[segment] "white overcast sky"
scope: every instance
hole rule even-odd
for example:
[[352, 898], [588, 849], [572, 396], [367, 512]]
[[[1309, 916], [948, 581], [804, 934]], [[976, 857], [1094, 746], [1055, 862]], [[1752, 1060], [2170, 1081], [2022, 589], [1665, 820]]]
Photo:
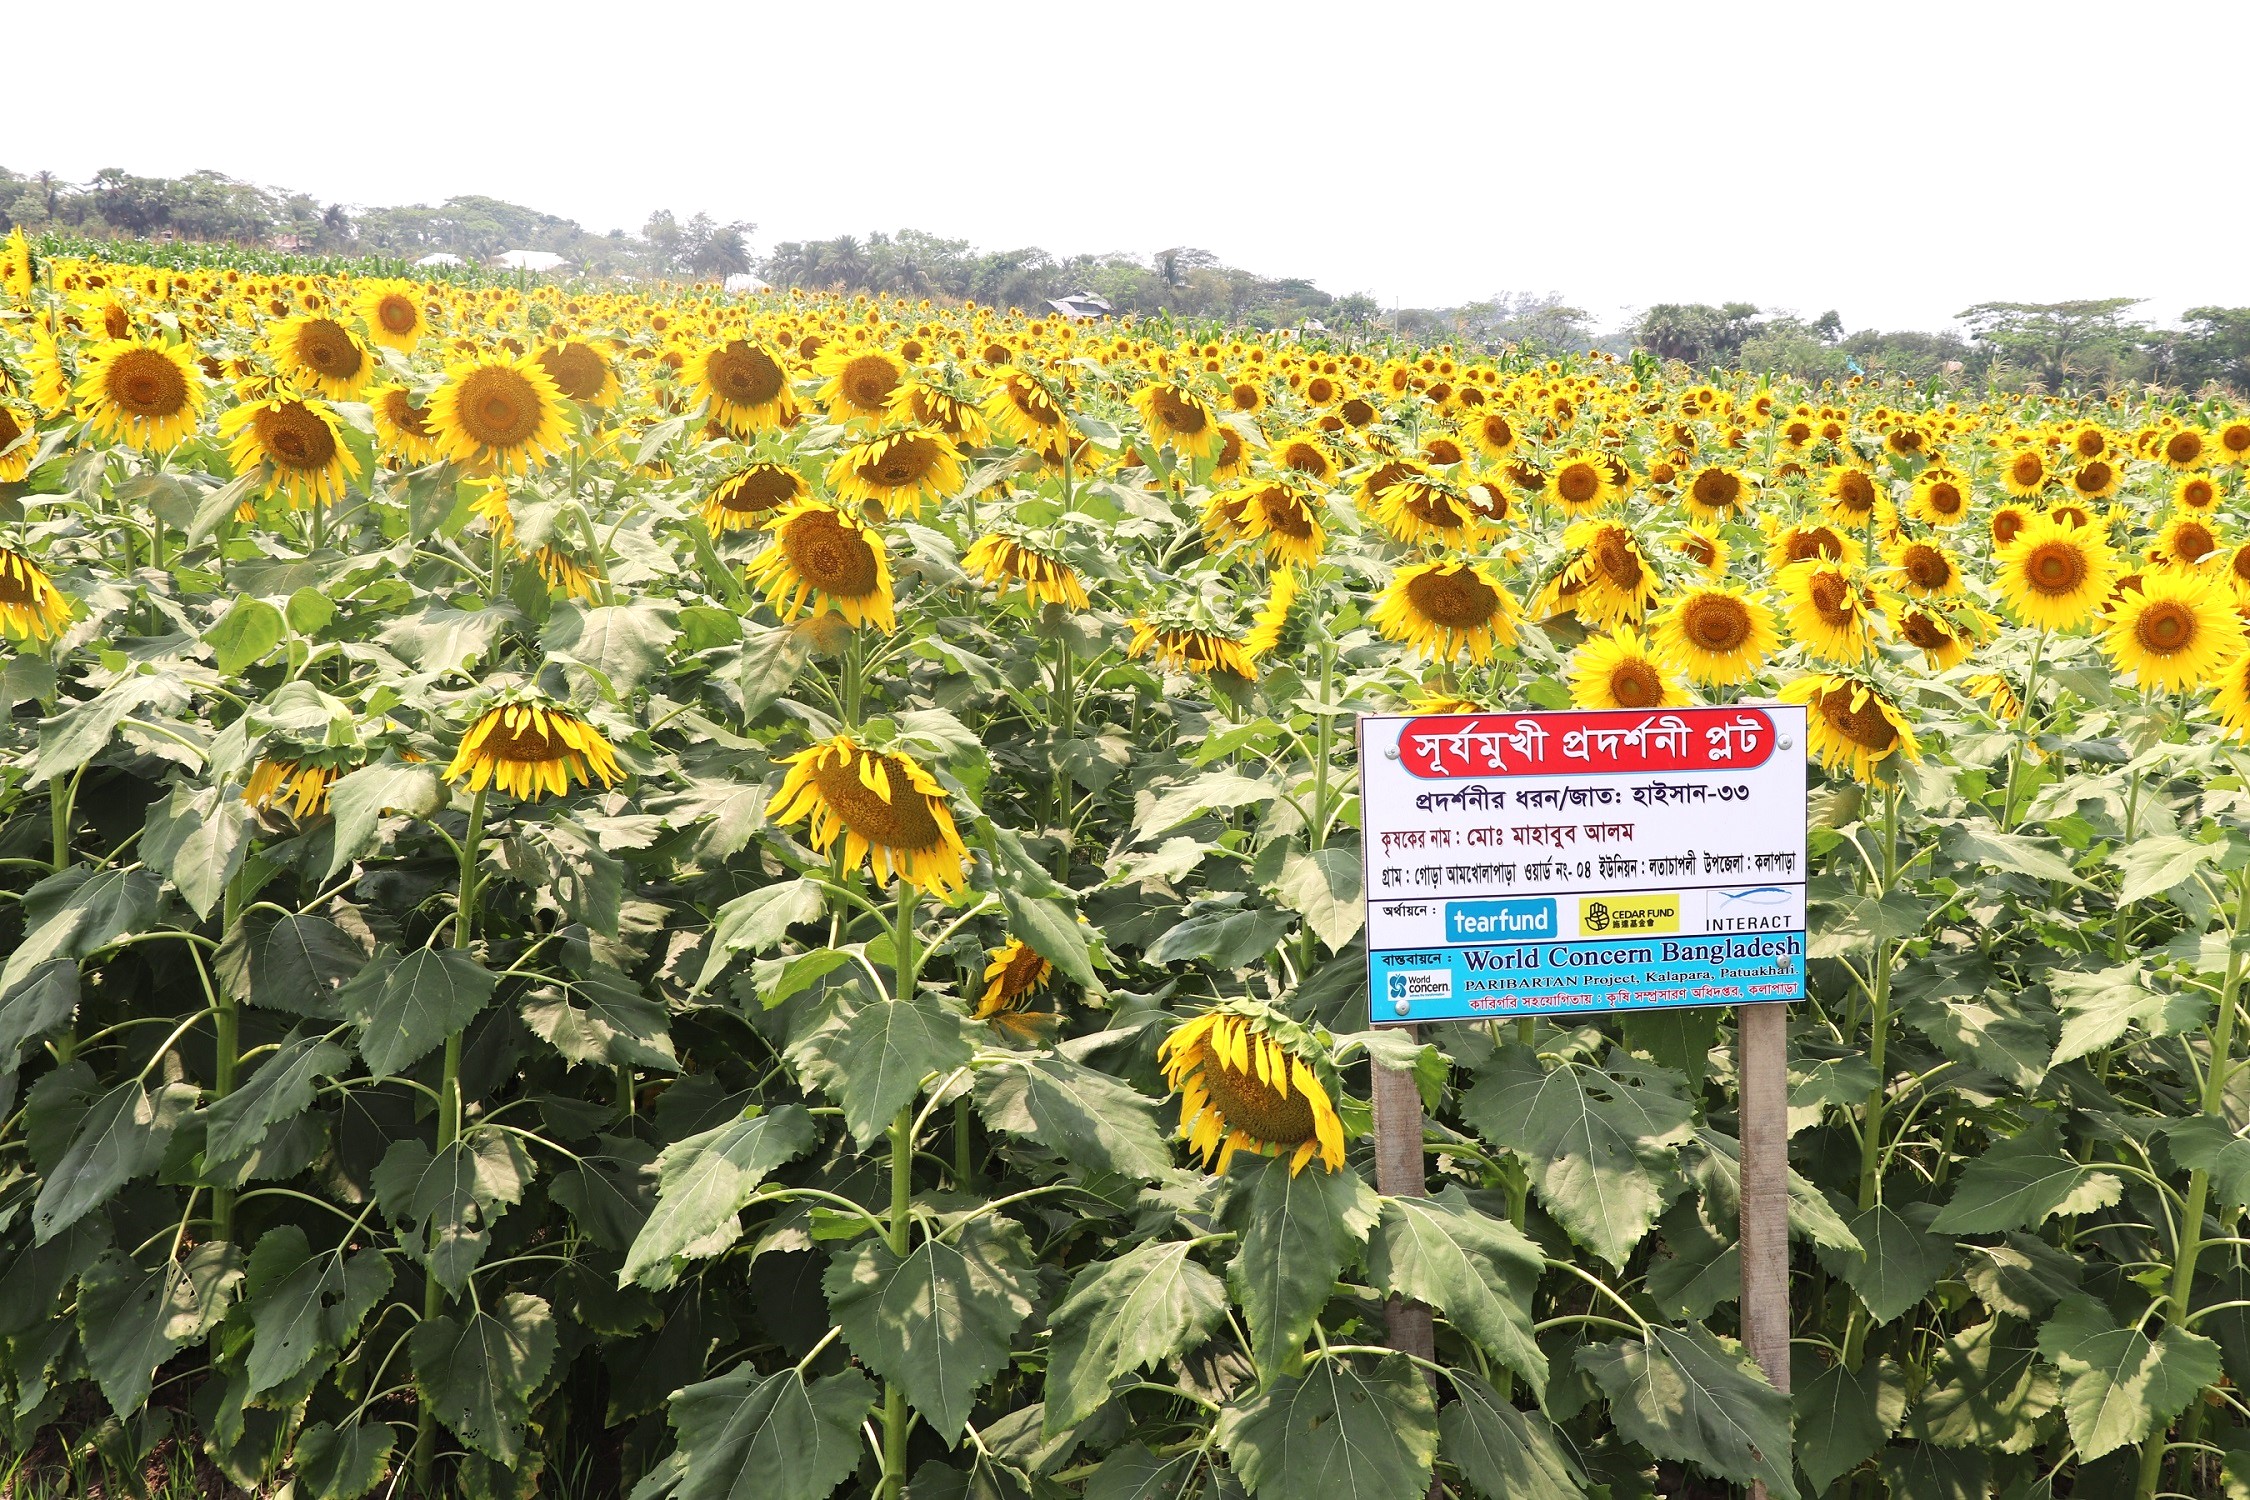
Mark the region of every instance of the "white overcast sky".
[[105, 165], [151, 175], [207, 168], [361, 205], [489, 193], [605, 228], [636, 228], [655, 207], [755, 221], [754, 246], [909, 225], [994, 248], [1036, 244], [1059, 253], [1204, 246], [1233, 264], [1411, 306], [1455, 304], [1503, 290], [1560, 292], [1607, 323], [1648, 302], [1745, 300], [1813, 315], [1834, 306], [1849, 327], [1939, 327], [1973, 302], [2137, 295], [2160, 320], [2198, 303], [2250, 304], [2250, 163], [2242, 133], [2250, 3], [1886, 0], [1882, 3], [1293, 3], [955, 0], [951, 3], [719, 3], [362, 5], [114, 0], [100, 7], [26, 4], [7, 24], [10, 67], [0, 165], [81, 179]]

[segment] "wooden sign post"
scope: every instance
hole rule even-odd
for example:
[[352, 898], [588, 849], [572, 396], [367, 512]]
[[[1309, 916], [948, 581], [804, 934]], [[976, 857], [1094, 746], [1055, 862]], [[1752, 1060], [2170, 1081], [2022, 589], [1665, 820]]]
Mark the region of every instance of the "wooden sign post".
[[[1803, 998], [1806, 956], [1805, 717], [1801, 706], [1738, 705], [1650, 712], [1538, 712], [1359, 718], [1360, 780], [1369, 963], [1370, 1024], [1409, 1029], [1427, 1021], [1512, 1019], [1725, 1004], [1735, 1008], [1739, 1035], [1741, 1324], [1745, 1346], [1777, 1391], [1790, 1390], [1785, 1002]], [[1425, 1192], [1422, 1107], [1411, 1077], [1377, 1065], [1372, 1082], [1378, 1189], [1390, 1196]], [[1434, 1344], [1430, 1309], [1395, 1296], [1386, 1305], [1391, 1346], [1429, 1359]]]

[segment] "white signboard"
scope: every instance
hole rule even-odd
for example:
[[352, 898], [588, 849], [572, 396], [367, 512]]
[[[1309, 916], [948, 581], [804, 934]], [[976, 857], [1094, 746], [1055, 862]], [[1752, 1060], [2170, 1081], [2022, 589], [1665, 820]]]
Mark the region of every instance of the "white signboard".
[[1803, 999], [1806, 953], [1806, 725], [1803, 707], [1759, 705], [1650, 711], [1571, 711], [1358, 719], [1372, 1022], [1381, 1024]]

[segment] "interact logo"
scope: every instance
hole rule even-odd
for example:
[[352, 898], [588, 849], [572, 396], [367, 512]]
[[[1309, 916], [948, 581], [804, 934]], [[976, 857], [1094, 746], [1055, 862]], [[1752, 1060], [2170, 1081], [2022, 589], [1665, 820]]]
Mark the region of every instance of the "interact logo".
[[1557, 909], [1552, 898], [1448, 902], [1445, 909], [1447, 941], [1457, 943], [1489, 942], [1548, 939], [1557, 936]]
[[1587, 934], [1677, 933], [1680, 929], [1680, 897], [1674, 893], [1665, 895], [1582, 898], [1580, 902], [1580, 927]]

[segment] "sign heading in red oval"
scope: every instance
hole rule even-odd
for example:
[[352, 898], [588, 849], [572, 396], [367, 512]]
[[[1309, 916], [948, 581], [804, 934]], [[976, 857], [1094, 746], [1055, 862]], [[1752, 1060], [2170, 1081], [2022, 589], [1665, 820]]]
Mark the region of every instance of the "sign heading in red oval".
[[1742, 770], [1763, 764], [1776, 749], [1777, 733], [1771, 717], [1756, 708], [1720, 707], [1655, 711], [1593, 711], [1430, 716], [1413, 719], [1400, 730], [1399, 761], [1411, 774], [1425, 779], [1619, 772]]

